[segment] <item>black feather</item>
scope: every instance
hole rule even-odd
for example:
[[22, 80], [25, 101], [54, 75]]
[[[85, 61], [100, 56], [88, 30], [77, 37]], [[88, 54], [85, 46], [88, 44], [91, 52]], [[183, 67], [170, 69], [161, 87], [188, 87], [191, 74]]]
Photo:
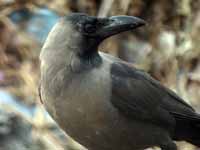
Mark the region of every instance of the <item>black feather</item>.
[[173, 135], [174, 139], [182, 140], [186, 140], [194, 144], [200, 144], [200, 131], [200, 116], [196, 113], [192, 107], [171, 90], [163, 86], [149, 75], [143, 71], [135, 68], [129, 64], [124, 62], [118, 62], [112, 64], [111, 70], [112, 86], [112, 96], [111, 100], [113, 104], [119, 111], [130, 119], [137, 119], [148, 123], [152, 123], [156, 124], [161, 127], [168, 129], [169, 131], [173, 131]]

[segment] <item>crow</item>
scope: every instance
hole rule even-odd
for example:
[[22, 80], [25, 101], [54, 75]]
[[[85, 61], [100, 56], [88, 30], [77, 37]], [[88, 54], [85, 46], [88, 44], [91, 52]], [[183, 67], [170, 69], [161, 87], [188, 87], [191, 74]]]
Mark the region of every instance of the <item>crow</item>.
[[145, 25], [145, 21], [137, 17], [129, 16], [116, 16], [100, 18], [81, 13], [71, 13], [58, 21], [49, 34], [44, 44], [40, 54], [41, 68], [41, 76], [40, 91], [41, 99], [47, 110], [64, 131], [81, 144], [91, 150], [139, 150], [154, 146], [158, 146], [163, 150], [177, 150], [177, 147], [173, 140], [184, 140], [200, 147], [200, 115], [196, 113], [192, 107], [171, 90], [165, 87], [158, 81], [142, 70], [136, 68], [131, 64], [108, 54], [98, 51], [98, 47], [103, 40], [113, 35]]

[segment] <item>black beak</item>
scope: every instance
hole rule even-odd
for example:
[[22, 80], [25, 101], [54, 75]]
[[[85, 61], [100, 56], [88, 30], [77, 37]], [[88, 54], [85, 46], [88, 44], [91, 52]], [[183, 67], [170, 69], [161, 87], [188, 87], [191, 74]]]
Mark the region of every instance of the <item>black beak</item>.
[[[113, 35], [126, 31], [134, 29], [141, 26], [145, 25], [145, 21], [139, 18], [131, 16], [112, 16], [114, 17], [106, 18], [102, 18], [103, 26], [97, 32], [97, 34], [102, 40]], [[101, 22], [101, 19], [100, 20]]]

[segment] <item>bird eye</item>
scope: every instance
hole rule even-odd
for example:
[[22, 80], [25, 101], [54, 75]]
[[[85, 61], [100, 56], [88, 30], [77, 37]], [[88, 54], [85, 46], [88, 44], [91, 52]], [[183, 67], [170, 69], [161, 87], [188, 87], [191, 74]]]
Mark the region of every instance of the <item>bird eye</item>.
[[96, 31], [96, 26], [91, 24], [86, 24], [84, 27], [84, 31], [88, 33], [92, 33]]

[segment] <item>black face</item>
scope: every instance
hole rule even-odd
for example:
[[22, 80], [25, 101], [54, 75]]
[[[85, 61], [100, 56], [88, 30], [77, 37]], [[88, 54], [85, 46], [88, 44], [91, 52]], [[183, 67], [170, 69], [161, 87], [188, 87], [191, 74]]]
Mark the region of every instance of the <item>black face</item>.
[[77, 30], [83, 35], [89, 38], [90, 39], [94, 39], [99, 42], [105, 39], [106, 38], [116, 34], [136, 28], [145, 24], [145, 21], [136, 17], [128, 16], [116, 16], [105, 18], [99, 18], [80, 13], [72, 13], [71, 15], [67, 16], [66, 17], [67, 20], [70, 20]]

